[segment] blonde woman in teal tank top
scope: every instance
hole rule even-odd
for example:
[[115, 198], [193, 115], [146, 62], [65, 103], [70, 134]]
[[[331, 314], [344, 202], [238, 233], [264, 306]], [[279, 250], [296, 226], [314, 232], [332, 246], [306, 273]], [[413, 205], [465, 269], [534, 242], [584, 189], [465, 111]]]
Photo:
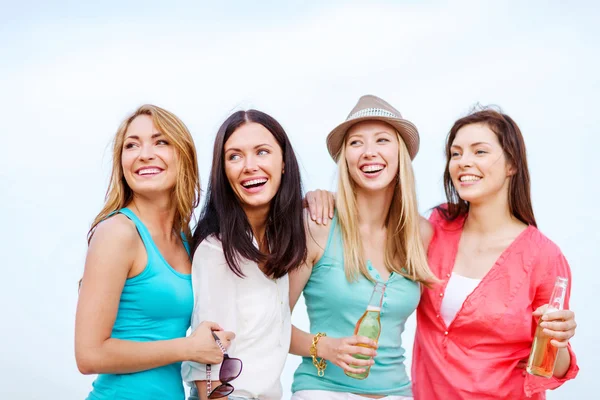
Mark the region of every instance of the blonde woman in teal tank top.
[[76, 315], [75, 352], [78, 369], [85, 374], [99, 374], [87, 399], [107, 399], [116, 400], [133, 399], [184, 400], [184, 391], [180, 373], [181, 361], [216, 363], [222, 361], [222, 354], [210, 332], [217, 329], [222, 342], [227, 344], [234, 334], [221, 331], [216, 323], [204, 322], [186, 339], [193, 305], [190, 256], [187, 241], [190, 237], [189, 223], [192, 212], [198, 201], [199, 185], [196, 153], [191, 135], [183, 123], [171, 113], [156, 106], [144, 105], [123, 122], [115, 137], [113, 152], [113, 168], [105, 205], [93, 223], [88, 236], [89, 244]]
[[[411, 161], [417, 153], [419, 140], [417, 129], [388, 103], [374, 96], [363, 96], [345, 121], [333, 130], [327, 138], [329, 152], [338, 165], [338, 184], [337, 213], [330, 226], [318, 224], [307, 217], [308, 262], [290, 276], [290, 306], [294, 306], [303, 291], [310, 322], [310, 333], [293, 328], [290, 352], [302, 356], [303, 360], [295, 373], [292, 400], [338, 400], [368, 398], [412, 399], [411, 384], [406, 372], [401, 336], [406, 319], [414, 312], [420, 297], [420, 284], [436, 280], [427, 267], [426, 252], [420, 237], [421, 223], [418, 212]], [[380, 316], [382, 328], [378, 343], [365, 337], [353, 336], [356, 323], [365, 311], [374, 286], [377, 282], [386, 283], [386, 288]], [[370, 372], [366, 379], [360, 380], [347, 376], [345, 372], [357, 374], [366, 370]], [[353, 358], [356, 353], [370, 358], [361, 360]]]

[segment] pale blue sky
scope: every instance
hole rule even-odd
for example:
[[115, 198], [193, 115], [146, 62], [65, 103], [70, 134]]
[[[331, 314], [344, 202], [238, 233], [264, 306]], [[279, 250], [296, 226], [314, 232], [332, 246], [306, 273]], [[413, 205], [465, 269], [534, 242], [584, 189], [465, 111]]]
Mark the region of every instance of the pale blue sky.
[[[2, 343], [0, 398], [23, 399], [85, 398], [93, 378], [79, 375], [73, 357], [73, 328], [77, 281], [82, 274], [88, 225], [101, 207], [110, 169], [110, 141], [121, 119], [143, 102], [153, 102], [178, 114], [191, 129], [198, 149], [202, 184], [207, 180], [214, 132], [233, 109], [253, 107], [269, 112], [286, 127], [300, 160], [306, 189], [333, 188], [334, 165], [323, 146], [326, 133], [347, 116], [360, 94], [373, 93], [389, 101], [420, 128], [421, 149], [414, 163], [422, 212], [442, 201], [443, 143], [451, 124], [477, 102], [499, 104], [521, 126], [528, 148], [534, 207], [541, 230], [561, 247], [571, 265], [574, 279], [572, 305], [580, 325], [573, 343], [581, 364], [580, 378], [549, 394], [549, 399], [591, 399], [596, 387], [599, 321], [590, 304], [597, 301], [594, 291], [600, 278], [598, 267], [600, 237], [596, 203], [600, 197], [599, 135], [600, 51], [599, 5], [590, 1], [567, 5], [562, 1], [452, 2], [425, 1], [345, 2], [292, 1], [288, 2], [104, 2], [91, 5], [80, 2], [2, 1], [0, 17], [0, 102], [3, 150], [0, 165], [1, 208], [0, 227], [3, 278], [0, 282], [0, 300], [7, 320], [0, 335]], [[298, 359], [290, 356], [282, 381], [287, 390]], [[410, 358], [414, 329], [412, 319], [404, 338]], [[299, 303], [293, 321], [306, 327], [306, 314]]]

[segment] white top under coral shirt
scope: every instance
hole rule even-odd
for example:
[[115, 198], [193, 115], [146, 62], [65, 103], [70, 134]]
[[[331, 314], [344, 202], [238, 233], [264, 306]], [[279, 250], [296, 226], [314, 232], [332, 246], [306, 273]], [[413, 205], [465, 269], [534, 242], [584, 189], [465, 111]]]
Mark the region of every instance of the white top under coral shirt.
[[468, 278], [458, 274], [452, 273], [447, 285], [445, 293], [440, 309], [440, 313], [444, 320], [444, 321], [448, 327], [462, 307], [463, 304], [467, 297], [471, 294], [481, 281], [481, 279]]
[[[192, 282], [194, 293], [194, 307], [191, 324], [192, 330], [205, 320], [216, 322], [226, 331], [233, 331], [236, 335], [228, 350], [229, 356], [241, 359], [243, 363], [242, 374], [230, 383], [236, 388], [232, 395], [258, 398], [262, 400], [280, 400], [282, 396], [280, 378], [290, 346], [291, 334], [291, 323], [289, 301], [289, 280], [287, 275], [277, 280], [270, 279], [261, 271], [257, 263], [245, 260], [240, 260], [240, 268], [246, 277], [242, 278], [235, 275], [229, 268], [226, 262], [220, 241], [212, 236], [200, 243], [194, 254], [192, 270]], [[205, 365], [186, 361], [182, 365], [182, 376], [184, 381], [190, 383], [197, 380], [206, 380]], [[211, 380], [218, 380], [220, 365], [211, 365]]]

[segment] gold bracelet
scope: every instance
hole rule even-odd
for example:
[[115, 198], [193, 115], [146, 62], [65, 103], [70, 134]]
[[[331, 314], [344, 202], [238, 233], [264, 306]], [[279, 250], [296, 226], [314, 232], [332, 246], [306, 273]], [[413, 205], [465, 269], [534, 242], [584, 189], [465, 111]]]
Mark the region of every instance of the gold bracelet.
[[309, 352], [312, 358], [313, 364], [317, 369], [318, 374], [319, 378], [324, 376], [324, 372], [327, 366], [325, 359], [321, 358], [318, 361], [317, 356], [317, 346], [318, 342], [321, 337], [326, 336], [326, 334], [319, 332], [313, 337], [313, 341], [311, 346]]

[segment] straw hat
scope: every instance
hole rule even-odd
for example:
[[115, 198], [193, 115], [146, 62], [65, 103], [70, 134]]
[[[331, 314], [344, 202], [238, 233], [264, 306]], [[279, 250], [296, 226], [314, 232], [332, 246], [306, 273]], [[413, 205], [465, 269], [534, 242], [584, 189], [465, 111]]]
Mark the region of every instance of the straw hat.
[[348, 116], [346, 120], [331, 131], [327, 137], [327, 144], [328, 150], [333, 159], [337, 161], [347, 132], [349, 128], [359, 122], [369, 120], [373, 120], [386, 122], [397, 130], [404, 141], [406, 145], [411, 158], [413, 160], [419, 150], [419, 136], [418, 131], [415, 125], [402, 117], [399, 111], [382, 99], [372, 95], [364, 95], [359, 100]]

